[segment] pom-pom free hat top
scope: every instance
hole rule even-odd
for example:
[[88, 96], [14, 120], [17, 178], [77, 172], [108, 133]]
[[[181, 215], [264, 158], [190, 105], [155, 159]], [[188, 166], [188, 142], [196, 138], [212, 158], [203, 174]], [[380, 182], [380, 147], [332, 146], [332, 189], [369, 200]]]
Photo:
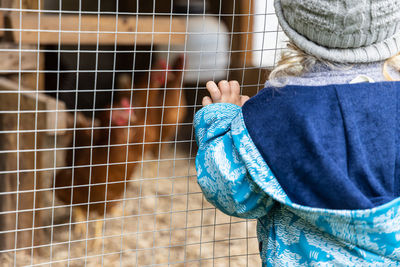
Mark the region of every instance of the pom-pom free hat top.
[[391, 57], [400, 52], [400, 0], [275, 0], [275, 10], [281, 27], [294, 44], [307, 53], [326, 60], [342, 63], [364, 63], [384, 60]]

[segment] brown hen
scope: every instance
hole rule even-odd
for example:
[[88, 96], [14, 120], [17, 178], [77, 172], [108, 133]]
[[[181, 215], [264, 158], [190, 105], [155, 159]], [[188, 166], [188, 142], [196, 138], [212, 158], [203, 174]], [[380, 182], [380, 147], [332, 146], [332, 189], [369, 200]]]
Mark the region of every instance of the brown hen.
[[[66, 168], [57, 172], [55, 183], [57, 197], [66, 204], [73, 206], [73, 220], [75, 224], [75, 234], [80, 237], [86, 232], [88, 219], [93, 217], [97, 218], [95, 230], [96, 238], [101, 236], [104, 214], [112, 212], [116, 205], [121, 202], [129, 179], [140, 162], [145, 151], [151, 151], [154, 155], [158, 155], [160, 142], [172, 139], [175, 135], [177, 125], [182, 121], [186, 112], [185, 105], [186, 103], [182, 89], [183, 59], [179, 58], [173, 65], [171, 70], [158, 69], [151, 72], [147, 78], [137, 82], [133, 91], [117, 94], [117, 100], [112, 109], [104, 112], [99, 117], [101, 126], [91, 130], [91, 120], [79, 120], [85, 122], [76, 126], [67, 156]], [[120, 76], [120, 88], [131, 89], [131, 79]], [[93, 247], [98, 247], [102, 240], [97, 238]], [[130, 103], [132, 93], [132, 108]]]

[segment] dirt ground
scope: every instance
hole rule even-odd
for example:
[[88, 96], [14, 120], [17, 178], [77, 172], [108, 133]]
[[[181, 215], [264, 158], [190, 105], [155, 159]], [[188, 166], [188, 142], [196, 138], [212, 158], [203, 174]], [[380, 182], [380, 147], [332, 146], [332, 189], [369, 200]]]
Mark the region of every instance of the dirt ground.
[[163, 161], [147, 161], [137, 170], [129, 184], [123, 201], [116, 211], [106, 216], [100, 245], [97, 249], [94, 245], [94, 222], [89, 223], [89, 230], [87, 237], [77, 237], [72, 230], [70, 235], [69, 214], [69, 209], [55, 209], [55, 215], [63, 226], [53, 227], [53, 240], [51, 246], [44, 247], [42, 253], [31, 258], [30, 253], [26, 254], [22, 252], [15, 255], [17, 261], [14, 265], [14, 253], [3, 254], [0, 260], [1, 266], [23, 266], [27, 265], [46, 266], [261, 266], [258, 251], [255, 221], [248, 221], [229, 217], [214, 209], [203, 197], [196, 181], [194, 162], [188, 151], [171, 148], [163, 154]]

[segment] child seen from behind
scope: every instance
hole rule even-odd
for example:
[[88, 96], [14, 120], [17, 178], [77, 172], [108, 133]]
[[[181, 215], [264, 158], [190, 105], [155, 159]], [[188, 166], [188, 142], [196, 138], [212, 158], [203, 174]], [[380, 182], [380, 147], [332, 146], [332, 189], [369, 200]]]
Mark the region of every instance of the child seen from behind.
[[199, 149], [196, 159], [198, 182], [206, 198], [219, 209], [228, 215], [259, 220], [257, 229], [261, 258], [264, 266], [294, 266], [327, 265], [331, 266], [400, 265], [400, 82], [395, 81], [400, 79], [400, 0], [336, 0], [275, 0], [275, 9], [280, 25], [289, 38], [288, 48], [271, 74], [265, 88], [252, 98], [240, 95], [240, 85], [235, 81], [208, 82], [207, 86], [210, 96], [203, 99], [203, 108], [196, 114], [194, 122]]

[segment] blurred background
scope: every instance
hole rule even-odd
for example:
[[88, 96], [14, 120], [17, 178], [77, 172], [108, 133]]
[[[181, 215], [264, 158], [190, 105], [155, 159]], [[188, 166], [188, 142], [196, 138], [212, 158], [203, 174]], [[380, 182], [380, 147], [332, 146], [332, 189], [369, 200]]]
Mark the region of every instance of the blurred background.
[[255, 221], [230, 218], [218, 211], [205, 200], [197, 184], [194, 163], [197, 148], [192, 123], [195, 112], [201, 108], [201, 99], [206, 94], [205, 83], [210, 80], [238, 80], [243, 94], [253, 96], [263, 87], [270, 69], [274, 66], [286, 39], [278, 27], [272, 0], [145, 0], [130, 1], [120, 0], [1, 0], [0, 5], [0, 229], [0, 264], [6, 266], [115, 266], [231, 266], [260, 266]]

